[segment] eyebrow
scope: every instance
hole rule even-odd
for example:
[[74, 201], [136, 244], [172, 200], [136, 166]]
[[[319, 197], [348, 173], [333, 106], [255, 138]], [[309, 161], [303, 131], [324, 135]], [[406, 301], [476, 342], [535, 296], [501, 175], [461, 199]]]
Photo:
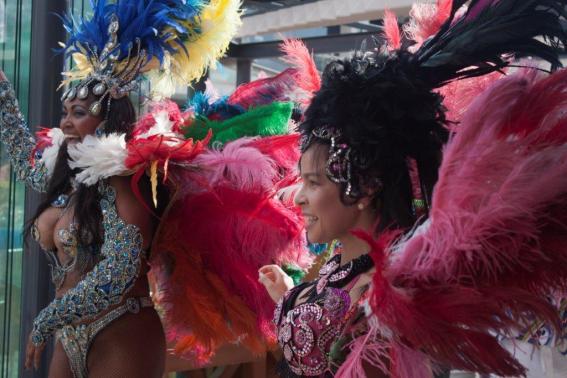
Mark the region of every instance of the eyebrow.
[[317, 178], [321, 176], [319, 173], [313, 172], [310, 172], [302, 174], [303, 177], [306, 178], [313, 177]]
[[[86, 107], [80, 104], [72, 104], [70, 107], [71, 110], [76, 108], [78, 107], [82, 108], [86, 108]], [[63, 102], [62, 107], [62, 109], [65, 109], [69, 106], [66, 106]]]

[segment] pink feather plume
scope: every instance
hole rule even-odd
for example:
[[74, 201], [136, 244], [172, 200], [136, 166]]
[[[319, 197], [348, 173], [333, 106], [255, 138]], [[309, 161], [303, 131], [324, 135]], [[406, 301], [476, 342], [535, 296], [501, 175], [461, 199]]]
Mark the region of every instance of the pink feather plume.
[[247, 109], [251, 107], [267, 104], [276, 101], [293, 101], [300, 104], [305, 107], [309, 104], [314, 93], [320, 88], [321, 80], [312, 56], [302, 42], [298, 40], [286, 40], [281, 44], [281, 49], [285, 54], [282, 59], [292, 66], [273, 77], [262, 78], [239, 86], [228, 99], [228, 103], [239, 105]]
[[401, 46], [401, 34], [399, 26], [397, 17], [395, 13], [389, 10], [385, 10], [384, 15], [384, 34], [387, 40], [389, 50], [398, 50]]
[[285, 39], [280, 48], [284, 55], [282, 59], [287, 63], [297, 70], [297, 82], [298, 86], [311, 95], [320, 89], [321, 85], [321, 79], [312, 55], [308, 50], [304, 43], [300, 40], [294, 39]]
[[411, 40], [415, 41], [417, 45], [412, 48], [417, 49], [424, 41], [438, 32], [442, 24], [449, 18], [452, 7], [452, 0], [438, 0], [436, 4], [429, 2], [418, 1], [412, 5], [409, 15], [411, 20], [403, 27], [404, 31]]
[[[535, 70], [525, 70], [496, 82], [472, 103], [456, 132], [445, 149], [438, 183], [434, 192], [429, 220], [410, 235], [389, 248], [382, 240], [375, 241], [365, 234], [358, 235], [370, 244], [377, 271], [374, 277], [371, 305], [375, 319], [386, 332], [381, 335], [393, 351], [399, 344], [424, 353], [437, 362], [457, 368], [501, 375], [520, 375], [526, 370], [498, 343], [495, 333], [507, 334], [527, 323], [531, 314], [559, 328], [556, 310], [544, 299], [545, 295], [567, 287], [567, 136], [565, 129], [567, 123], [567, 71], [563, 70], [544, 78]], [[390, 258], [387, 254], [391, 247], [395, 252]]]

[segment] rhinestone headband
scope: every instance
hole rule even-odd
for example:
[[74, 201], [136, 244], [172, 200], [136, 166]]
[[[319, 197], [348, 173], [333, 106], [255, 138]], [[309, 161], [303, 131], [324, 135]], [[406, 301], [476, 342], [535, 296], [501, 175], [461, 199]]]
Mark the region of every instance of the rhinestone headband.
[[137, 89], [138, 85], [136, 79], [141, 69], [147, 62], [147, 55], [145, 51], [141, 49], [141, 43], [139, 39], [136, 39], [135, 46], [130, 47], [128, 57], [124, 63], [118, 64], [120, 44], [118, 42], [119, 21], [117, 15], [112, 15], [111, 21], [108, 30], [109, 40], [99, 56], [96, 52], [91, 51], [93, 57], [90, 63], [94, 68], [93, 73], [75, 87], [71, 87], [66, 91], [62, 97], [62, 101], [66, 100], [71, 101], [76, 98], [83, 100], [89, 96], [89, 85], [94, 82], [99, 82], [92, 88], [92, 92], [98, 99], [91, 104], [88, 111], [95, 116], [100, 116], [105, 99], [106, 100], [107, 111], [110, 106], [112, 99], [119, 99], [127, 96], [130, 91]]
[[326, 163], [326, 176], [333, 182], [339, 184], [345, 184], [344, 194], [351, 199], [356, 199], [361, 197], [363, 193], [359, 184], [363, 181], [356, 171], [358, 168], [363, 169], [367, 167], [363, 160], [358, 155], [344, 140], [342, 133], [338, 129], [326, 126], [315, 128], [309, 135], [303, 135], [301, 142], [301, 150], [304, 152], [311, 144], [315, 138], [330, 142], [329, 152], [329, 156]]

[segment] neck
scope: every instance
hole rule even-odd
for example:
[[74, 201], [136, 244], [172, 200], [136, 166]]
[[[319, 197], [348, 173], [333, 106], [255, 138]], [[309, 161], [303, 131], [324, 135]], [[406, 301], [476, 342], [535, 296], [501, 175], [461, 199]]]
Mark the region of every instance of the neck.
[[[350, 231], [345, 234], [337, 238], [342, 243], [341, 262], [341, 266], [361, 256], [370, 252], [370, 246], [364, 241], [355, 236]], [[352, 229], [363, 230], [373, 235], [377, 220], [376, 214], [368, 208], [365, 211], [361, 213], [359, 218]]]
[[338, 239], [342, 243], [341, 260], [341, 265], [344, 265], [352, 260], [357, 258], [364, 254], [367, 254], [370, 250], [370, 246], [364, 241], [353, 235], [349, 233]]

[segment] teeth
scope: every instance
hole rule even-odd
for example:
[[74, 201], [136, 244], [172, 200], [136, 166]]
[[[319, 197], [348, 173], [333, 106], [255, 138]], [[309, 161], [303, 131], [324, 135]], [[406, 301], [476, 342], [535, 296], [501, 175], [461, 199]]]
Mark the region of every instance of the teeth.
[[305, 216], [305, 218], [306, 222], [310, 225], [314, 223], [318, 220], [318, 218], [314, 216]]

